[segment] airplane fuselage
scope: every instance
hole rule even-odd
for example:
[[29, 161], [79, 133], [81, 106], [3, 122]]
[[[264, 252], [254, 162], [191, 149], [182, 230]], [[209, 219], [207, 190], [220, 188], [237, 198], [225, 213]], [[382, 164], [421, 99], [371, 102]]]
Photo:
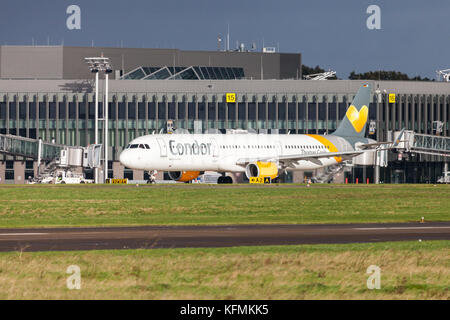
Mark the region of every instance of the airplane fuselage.
[[[290, 155], [353, 151], [354, 147], [348, 140], [341, 137], [331, 135], [287, 134], [281, 135], [242, 133], [234, 134], [158, 134], [139, 137], [130, 142], [126, 149], [120, 154], [120, 160], [126, 167], [143, 170], [176, 171], [207, 171], [230, 172], [244, 172], [246, 167], [238, 164], [248, 159], [273, 158], [275, 162], [277, 157]], [[302, 160], [294, 163], [286, 170], [311, 170], [335, 164], [341, 162], [342, 158], [330, 156], [318, 159], [318, 161]], [[365, 143], [369, 140], [363, 138], [360, 142]]]

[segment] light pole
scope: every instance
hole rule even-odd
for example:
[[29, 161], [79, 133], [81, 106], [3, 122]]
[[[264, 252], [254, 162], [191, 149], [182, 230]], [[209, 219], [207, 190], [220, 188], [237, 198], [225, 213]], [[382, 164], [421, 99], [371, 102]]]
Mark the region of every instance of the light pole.
[[104, 179], [105, 183], [108, 178], [108, 131], [109, 109], [108, 111], [109, 103], [109, 86], [108, 88], [109, 75], [112, 71], [111, 66], [109, 66], [109, 68], [105, 70], [105, 85], [104, 114], [104, 125], [105, 123], [104, 130], [104, 146], [105, 144], [104, 153]]
[[[380, 181], [380, 160], [379, 158], [380, 154], [377, 147], [375, 151], [375, 159], [374, 178], [374, 183], [379, 185]], [[382, 101], [382, 94], [381, 92], [378, 88], [375, 92], [377, 93], [377, 124], [379, 123], [379, 106]], [[377, 136], [377, 140], [379, 143], [379, 126], [377, 125], [376, 131]]]
[[[110, 59], [102, 56], [100, 57], [89, 57], [85, 58], [85, 61], [88, 65], [91, 71], [96, 74], [95, 95], [95, 116], [94, 131], [95, 129], [94, 138], [94, 143], [98, 145], [98, 79], [98, 75], [99, 71], [105, 72], [106, 87], [105, 94], [105, 100], [103, 104], [105, 110], [104, 115], [105, 119], [105, 136], [103, 146], [104, 144], [104, 153], [105, 157], [104, 161], [105, 173], [105, 179], [107, 178], [108, 164], [107, 155], [108, 141], [107, 137], [108, 131], [108, 120], [107, 122], [108, 114], [108, 74], [112, 72], [112, 68], [109, 60]], [[99, 179], [98, 174], [98, 168], [94, 168], [94, 180], [97, 184]]]

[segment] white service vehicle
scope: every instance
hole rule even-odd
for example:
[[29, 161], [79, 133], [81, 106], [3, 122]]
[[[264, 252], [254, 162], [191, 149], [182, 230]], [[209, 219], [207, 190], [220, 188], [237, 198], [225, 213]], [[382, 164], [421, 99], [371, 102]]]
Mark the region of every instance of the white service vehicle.
[[443, 176], [438, 179], [437, 182], [440, 183], [450, 183], [450, 171], [445, 171], [447, 172], [443, 172]]
[[54, 183], [57, 184], [77, 184], [94, 183], [94, 180], [90, 179], [85, 179], [83, 174], [81, 173], [77, 173], [67, 170], [68, 171], [62, 170], [56, 171], [56, 175]]
[[44, 175], [43, 177], [28, 180], [28, 184], [79, 184], [94, 183], [94, 180], [90, 179], [85, 179], [84, 174], [80, 173], [73, 172], [69, 170], [64, 170], [60, 169], [51, 174]]

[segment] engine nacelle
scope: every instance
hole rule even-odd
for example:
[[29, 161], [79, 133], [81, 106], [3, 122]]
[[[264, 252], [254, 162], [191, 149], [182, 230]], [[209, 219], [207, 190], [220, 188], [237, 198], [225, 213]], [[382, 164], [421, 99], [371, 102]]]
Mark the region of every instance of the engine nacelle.
[[245, 172], [246, 176], [250, 179], [252, 177], [270, 177], [271, 179], [275, 179], [278, 175], [278, 168], [276, 163], [272, 162], [264, 162], [258, 161], [254, 163], [249, 163], [246, 167]]
[[170, 178], [170, 179], [181, 182], [188, 182], [197, 178], [201, 173], [200, 171], [169, 171], [168, 174]]

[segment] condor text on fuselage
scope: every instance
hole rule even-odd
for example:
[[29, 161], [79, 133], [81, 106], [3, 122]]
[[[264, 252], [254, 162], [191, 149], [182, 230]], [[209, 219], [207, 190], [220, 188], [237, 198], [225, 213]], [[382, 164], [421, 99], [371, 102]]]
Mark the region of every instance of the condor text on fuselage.
[[211, 143], [200, 143], [196, 140], [192, 143], [185, 142], [185, 143], [170, 139], [169, 142], [169, 149], [171, 154], [175, 156], [190, 155], [211, 155]]

